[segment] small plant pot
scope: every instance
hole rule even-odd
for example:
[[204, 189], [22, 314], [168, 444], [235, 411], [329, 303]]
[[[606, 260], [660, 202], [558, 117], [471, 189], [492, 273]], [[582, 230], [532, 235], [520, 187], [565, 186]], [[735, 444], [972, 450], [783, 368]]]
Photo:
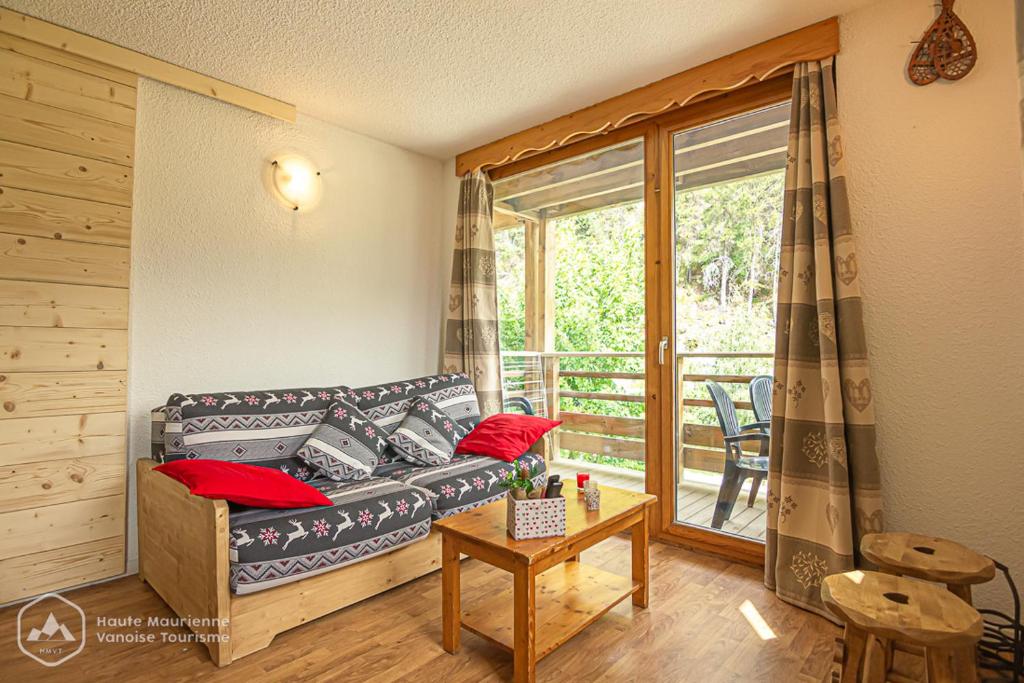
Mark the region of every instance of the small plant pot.
[[507, 533], [516, 540], [560, 536], [564, 536], [566, 528], [566, 501], [565, 497], [530, 499], [517, 499], [510, 495], [507, 499]]

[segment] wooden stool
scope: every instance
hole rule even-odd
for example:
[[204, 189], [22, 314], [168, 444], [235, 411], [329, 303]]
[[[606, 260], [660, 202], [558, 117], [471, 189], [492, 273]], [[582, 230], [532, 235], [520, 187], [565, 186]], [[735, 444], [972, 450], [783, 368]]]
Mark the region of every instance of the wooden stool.
[[822, 602], [846, 624], [841, 683], [883, 683], [890, 677], [891, 663], [886, 656], [890, 643], [898, 642], [924, 648], [927, 683], [976, 683], [977, 667], [973, 658], [955, 657], [955, 652], [974, 647], [982, 635], [983, 627], [981, 616], [974, 608], [948, 591], [934, 585], [883, 573], [852, 571], [826, 577], [821, 588]]
[[881, 571], [901, 576], [907, 576], [943, 584], [952, 592], [966, 602], [972, 605], [971, 586], [993, 580], [995, 572], [995, 566], [991, 559], [955, 542], [944, 539], [909, 533], [898, 533], [865, 534], [861, 542], [861, 553], [868, 560], [878, 566]]
[[[868, 560], [878, 566], [881, 571], [901, 576], [908, 576], [945, 585], [948, 590], [966, 602], [972, 604], [971, 586], [994, 579], [995, 567], [992, 560], [958, 543], [945, 539], [904, 532], [891, 532], [865, 535], [861, 542], [861, 553]], [[976, 646], [972, 646], [957, 653], [957, 657], [977, 660]], [[886, 660], [891, 663], [893, 656], [892, 647], [886, 649]]]

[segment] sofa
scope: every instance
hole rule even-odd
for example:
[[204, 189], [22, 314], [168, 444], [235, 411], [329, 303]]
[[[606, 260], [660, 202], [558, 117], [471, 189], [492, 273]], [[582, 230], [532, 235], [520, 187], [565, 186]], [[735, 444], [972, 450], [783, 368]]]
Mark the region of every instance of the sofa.
[[[446, 464], [427, 466], [407, 462], [393, 446], [385, 449], [370, 477], [354, 481], [334, 481], [296, 455], [323, 418], [333, 398], [342, 397], [359, 407], [383, 440], [399, 427], [414, 397], [428, 397], [464, 430], [471, 430], [481, 418], [473, 383], [463, 374], [444, 374], [357, 388], [342, 385], [268, 390], [175, 394], [152, 412], [152, 453], [137, 463], [140, 575], [197, 635], [219, 667], [268, 645], [276, 634], [440, 568], [439, 534], [431, 531], [432, 521], [498, 500], [504, 493], [498, 484], [514, 464], [481, 455], [456, 455]], [[274, 468], [318, 488], [332, 505], [291, 510], [255, 508], [190, 495], [186, 486], [153, 470], [158, 464], [186, 458], [216, 459]], [[538, 485], [545, 477], [544, 459], [529, 451], [514, 462], [534, 468]]]

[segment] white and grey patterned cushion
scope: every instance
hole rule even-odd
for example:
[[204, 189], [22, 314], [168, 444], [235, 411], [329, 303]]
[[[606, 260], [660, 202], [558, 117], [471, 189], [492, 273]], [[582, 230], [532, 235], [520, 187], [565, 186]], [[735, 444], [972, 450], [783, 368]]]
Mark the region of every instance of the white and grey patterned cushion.
[[463, 373], [426, 376], [414, 379], [352, 389], [348, 395], [356, 399], [358, 407], [389, 434], [396, 430], [403, 421], [413, 399], [423, 396], [429, 398], [466, 430], [471, 430], [480, 421], [480, 411], [475, 389], [470, 379]]
[[335, 481], [367, 479], [371, 476], [388, 444], [381, 429], [354, 404], [343, 398], [336, 398], [328, 408], [321, 424], [315, 428], [295, 455]]
[[461, 427], [456, 420], [441, 410], [439, 406], [426, 396], [413, 399], [401, 424], [387, 439], [403, 459], [415, 464], [430, 466], [444, 464], [450, 462], [456, 445], [468, 432]]
[[[153, 456], [164, 463], [185, 458], [200, 458], [230, 461], [279, 469], [300, 480], [307, 480], [312, 473], [309, 467], [294, 455], [322, 420], [333, 396], [345, 396], [346, 386], [284, 389], [235, 391], [171, 395], [164, 407], [153, 410]], [[158, 439], [163, 441], [161, 449]]]

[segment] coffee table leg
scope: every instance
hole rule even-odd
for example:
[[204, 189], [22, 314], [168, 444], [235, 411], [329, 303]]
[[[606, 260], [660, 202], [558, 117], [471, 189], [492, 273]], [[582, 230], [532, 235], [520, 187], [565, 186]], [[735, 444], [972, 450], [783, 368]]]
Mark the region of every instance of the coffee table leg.
[[531, 565], [516, 564], [514, 574], [514, 682], [519, 683], [534, 683], [536, 672], [536, 646], [535, 637], [536, 617], [535, 602], [536, 598], [535, 573]]
[[640, 583], [640, 588], [632, 595], [632, 601], [634, 605], [644, 608], [648, 606], [649, 596], [649, 506], [644, 506], [642, 520], [631, 527], [632, 554], [632, 579]]
[[460, 570], [460, 554], [457, 541], [447, 535], [442, 536], [442, 604], [443, 626], [443, 646], [446, 652], [454, 653], [460, 648], [461, 619]]

